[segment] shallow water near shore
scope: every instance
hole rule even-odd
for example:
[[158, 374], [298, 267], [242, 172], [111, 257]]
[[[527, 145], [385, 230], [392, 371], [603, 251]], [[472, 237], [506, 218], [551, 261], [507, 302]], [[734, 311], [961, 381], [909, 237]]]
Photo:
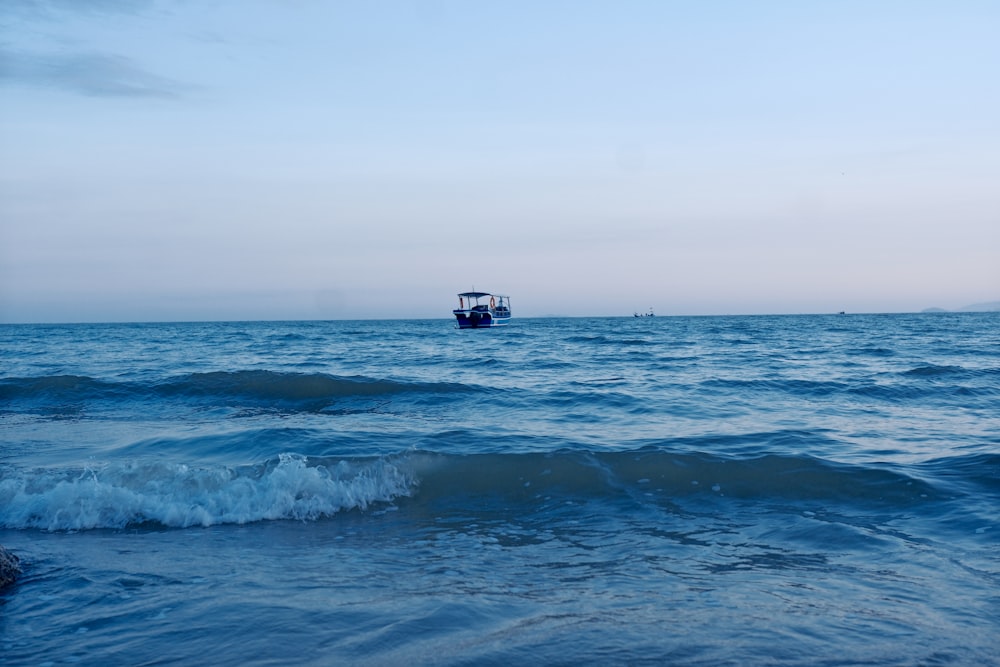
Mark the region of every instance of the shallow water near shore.
[[0, 662], [7, 664], [492, 664], [867, 665], [1000, 663], [1000, 313], [893, 315], [519, 319], [503, 329], [458, 332], [448, 320], [2, 326], [0, 344], [0, 543], [21, 557], [25, 574], [0, 595]]

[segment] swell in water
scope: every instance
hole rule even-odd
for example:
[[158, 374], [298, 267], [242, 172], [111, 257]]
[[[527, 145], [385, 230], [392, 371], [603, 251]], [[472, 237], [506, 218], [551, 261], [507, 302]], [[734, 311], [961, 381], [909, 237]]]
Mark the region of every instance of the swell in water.
[[414, 451], [392, 456], [350, 459], [283, 454], [253, 466], [198, 465], [154, 460], [125, 461], [84, 468], [7, 470], [0, 482], [0, 528], [64, 531], [156, 525], [174, 528], [282, 520], [317, 521], [345, 512], [404, 506], [409, 502], [469, 503], [480, 512], [513, 511], [536, 514], [554, 499], [579, 501], [624, 501], [626, 505], [678, 501], [763, 501], [771, 498], [806, 506], [831, 503], [869, 509], [935, 514], [963, 497], [1000, 493], [1000, 455], [974, 455], [929, 461], [910, 471], [878, 466], [837, 463], [810, 456], [769, 454], [744, 458], [648, 448], [635, 451], [562, 451], [551, 453], [453, 455]]

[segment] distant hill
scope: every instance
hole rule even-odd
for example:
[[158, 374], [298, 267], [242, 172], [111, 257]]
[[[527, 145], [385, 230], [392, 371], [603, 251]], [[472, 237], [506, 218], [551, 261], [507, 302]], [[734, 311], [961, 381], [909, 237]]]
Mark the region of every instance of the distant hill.
[[[1000, 311], [1000, 301], [996, 301], [992, 302], [987, 302], [968, 305], [958, 309], [954, 312], [995, 312]], [[942, 308], [934, 307], [925, 309], [920, 312], [927, 313], [936, 313], [953, 312]]]
[[989, 312], [1000, 311], [1000, 301], [992, 301], [994, 302], [979, 303], [966, 306], [958, 310], [965, 312]]

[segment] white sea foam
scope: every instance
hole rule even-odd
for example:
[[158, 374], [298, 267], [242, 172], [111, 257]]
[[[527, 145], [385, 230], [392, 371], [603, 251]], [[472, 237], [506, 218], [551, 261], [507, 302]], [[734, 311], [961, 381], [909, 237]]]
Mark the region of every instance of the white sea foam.
[[47, 470], [12, 472], [0, 480], [0, 526], [8, 528], [38, 528], [52, 531], [115, 528], [151, 522], [173, 527], [183, 527], [286, 519], [311, 520], [352, 509], [366, 509], [370, 504], [387, 502], [410, 493], [415, 481], [395, 464], [383, 459], [358, 462], [341, 461], [332, 465], [312, 465], [301, 455], [286, 453], [266, 464], [253, 468], [201, 467], [159, 462], [131, 462], [72, 472]]

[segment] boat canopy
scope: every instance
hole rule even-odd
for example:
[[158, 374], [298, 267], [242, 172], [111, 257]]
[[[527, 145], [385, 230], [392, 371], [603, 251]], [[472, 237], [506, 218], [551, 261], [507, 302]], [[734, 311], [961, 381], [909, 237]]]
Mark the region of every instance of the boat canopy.
[[479, 292], [466, 292], [464, 293], [459, 293], [458, 296], [468, 298], [476, 298], [476, 299], [493, 295], [491, 293]]

